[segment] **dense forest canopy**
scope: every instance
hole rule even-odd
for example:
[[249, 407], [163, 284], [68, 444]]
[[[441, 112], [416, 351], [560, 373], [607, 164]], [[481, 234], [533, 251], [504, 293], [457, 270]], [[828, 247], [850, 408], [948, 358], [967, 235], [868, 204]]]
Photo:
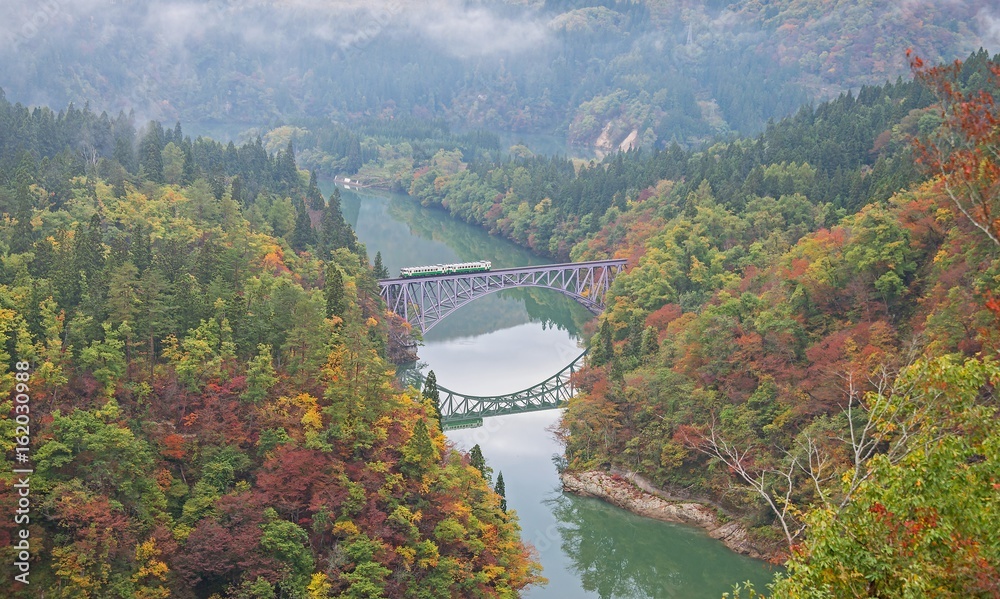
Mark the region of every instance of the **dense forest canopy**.
[[0, 44], [11, 59], [0, 64], [0, 85], [23, 102], [42, 105], [90, 104], [113, 112], [134, 110], [141, 120], [196, 123], [278, 124], [300, 118], [416, 117], [445, 119], [457, 125], [507, 130], [554, 132], [571, 142], [614, 148], [630, 136], [635, 147], [697, 142], [727, 132], [757, 133], [769, 119], [786, 116], [804, 103], [906, 74], [905, 48], [912, 47], [930, 61], [949, 61], [995, 41], [997, 16], [987, 0], [943, 4], [927, 0], [900, 3], [784, 0], [777, 2], [677, 2], [657, 0], [506, 0], [336, 1], [296, 0], [183, 2], [179, 0], [16, 3], [0, 28]]
[[[997, 154], [1000, 119], [993, 99], [1000, 88], [999, 62], [981, 52], [962, 64], [931, 68], [913, 59], [919, 81], [937, 100], [876, 125], [875, 143], [864, 154], [883, 152], [897, 135], [916, 140], [902, 144], [893, 169], [864, 168], [860, 175], [867, 188], [846, 211], [831, 211], [822, 191], [793, 184], [815, 175], [810, 162], [770, 164], [789, 185], [765, 191], [750, 173], [736, 195], [707, 177], [693, 189], [685, 179], [661, 181], [603, 223], [602, 232], [573, 249], [581, 259], [612, 254], [628, 257], [634, 266], [614, 283], [612, 303], [591, 340], [590, 369], [579, 378], [586, 391], [573, 400], [561, 424], [571, 469], [607, 468], [638, 472], [674, 492], [721, 502], [788, 556], [788, 575], [772, 588], [775, 597], [866, 596], [996, 597], [1000, 575], [1000, 546], [992, 532], [1000, 523], [1000, 471], [998, 403], [1000, 333], [1000, 232]], [[810, 156], [809, 143], [798, 146], [802, 157]]]
[[[996, 597], [1000, 591], [1000, 403], [1000, 110], [1000, 58], [978, 47], [996, 45], [997, 17], [990, 2], [698, 2], [597, 0], [369, 2], [300, 0], [76, 3], [17, 3], [0, 27], [0, 134], [0, 509], [14, 515], [25, 487], [14, 471], [20, 456], [31, 456], [30, 519], [0, 521], [0, 553], [5, 581], [15, 579], [19, 540], [31, 539], [31, 586], [14, 586], [13, 596], [98, 597], [513, 597], [542, 578], [482, 454], [456, 453], [442, 436], [436, 384], [405, 389], [392, 380], [392, 365], [409, 357], [410, 326], [383, 309], [367, 252], [343, 218], [338, 191], [324, 197], [317, 176], [344, 174], [400, 191], [552, 259], [626, 258], [603, 313], [587, 330], [589, 359], [558, 429], [569, 469], [636, 473], [669, 492], [713, 504], [788, 567], [770, 590], [776, 596]], [[546, 132], [601, 150], [593, 161], [535, 154], [526, 144], [500, 142], [510, 132]], [[238, 144], [185, 133], [216, 125], [252, 130]]]
[[[955, 495], [959, 479], [944, 480], [947, 463], [989, 455], [998, 434], [995, 425], [960, 434], [969, 413], [995, 424], [996, 356], [1000, 323], [997, 252], [1000, 227], [995, 156], [998, 117], [991, 99], [997, 91], [997, 60], [981, 49], [953, 67], [934, 69], [916, 66], [917, 80], [864, 87], [771, 124], [759, 136], [712, 144], [702, 149], [621, 152], [592, 163], [534, 155], [520, 148], [498, 157], [468, 140], [451, 139], [431, 158], [410, 159], [393, 180], [416, 198], [556, 259], [629, 258], [629, 272], [619, 277], [590, 344], [589, 368], [578, 377], [583, 392], [572, 401], [562, 423], [570, 469], [613, 469], [635, 472], [668, 489], [719, 503], [746, 520], [763, 544], [783, 545], [796, 574], [781, 590], [819, 584], [841, 556], [858, 559], [831, 588], [852, 588], [868, 575], [865, 552], [887, 552], [922, 572], [912, 585], [944, 585], [961, 596], [989, 596], [991, 587], [962, 569], [976, 568], [995, 579], [999, 546], [982, 534], [998, 523], [995, 503], [971, 493]], [[956, 535], [950, 543], [933, 545], [933, 535], [879, 539], [890, 527], [936, 522], [940, 523]], [[369, 130], [366, 139], [377, 141], [378, 157], [358, 172], [388, 174], [384, 156], [404, 146]], [[995, 456], [967, 475], [988, 497], [998, 480]], [[938, 496], [906, 492], [912, 468], [922, 468]], [[833, 549], [821, 544], [846, 533], [867, 540]], [[941, 556], [955, 554], [941, 573], [925, 570]], [[899, 590], [895, 576], [883, 574], [875, 587]], [[924, 454], [918, 444], [940, 442], [943, 434], [954, 441]], [[908, 556], [907, 543], [927, 543], [924, 552]], [[860, 516], [869, 507], [882, 515], [873, 523]], [[945, 378], [965, 383], [935, 392]]]
[[[239, 147], [185, 136], [180, 125], [165, 129], [153, 121], [137, 131], [132, 119], [70, 107], [60, 112], [12, 104], [0, 96], [0, 210], [5, 216], [0, 241], [0, 436], [3, 449], [0, 504], [12, 514], [19, 504], [15, 456], [30, 456], [30, 508], [24, 521], [5, 518], [0, 528], [4, 583], [11, 596], [110, 597], [509, 597], [538, 579], [538, 566], [519, 539], [517, 520], [466, 457], [449, 448], [442, 435], [432, 391], [400, 390], [391, 380], [389, 329], [404, 335], [406, 327], [383, 311], [365, 250], [344, 221], [337, 192], [324, 199], [313, 176], [296, 169], [293, 147], [269, 154], [258, 140]], [[24, 530], [31, 550], [30, 586], [13, 582]], [[31, 398], [15, 408], [14, 390]]]

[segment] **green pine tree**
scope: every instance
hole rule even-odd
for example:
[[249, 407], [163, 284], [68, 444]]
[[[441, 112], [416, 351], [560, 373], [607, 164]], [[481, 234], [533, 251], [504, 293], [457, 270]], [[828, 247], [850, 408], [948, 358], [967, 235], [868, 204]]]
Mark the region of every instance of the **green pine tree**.
[[296, 218], [291, 241], [292, 248], [298, 251], [303, 251], [309, 246], [315, 244], [315, 239], [309, 215], [304, 202], [298, 199], [295, 206]]
[[324, 292], [326, 303], [326, 313], [327, 317], [337, 316], [343, 317], [346, 307], [346, 300], [343, 276], [338, 266], [333, 263], [329, 263], [325, 272]]
[[626, 342], [623, 351], [623, 356], [632, 360], [637, 360], [642, 354], [643, 329], [641, 320], [637, 317], [633, 317], [630, 322], [627, 333]]
[[184, 185], [189, 185], [193, 183], [197, 177], [197, 170], [191, 145], [188, 143], [183, 145], [183, 152], [184, 160], [182, 170], [182, 176], [181, 180]]
[[470, 465], [480, 471], [483, 477], [488, 483], [492, 483], [492, 469], [487, 466], [487, 465], [479, 444], [475, 444], [470, 451]]
[[258, 403], [267, 396], [268, 392], [278, 380], [275, 369], [272, 364], [272, 346], [265, 344], [258, 344], [258, 355], [250, 359], [248, 363], [246, 378], [247, 384], [247, 389], [241, 396], [242, 400], [251, 403]]
[[389, 273], [388, 268], [385, 267], [382, 260], [382, 256], [380, 251], [378, 251], [375, 256], [373, 268], [373, 274], [375, 278], [380, 279], [384, 279], [389, 278]]
[[648, 327], [643, 331], [642, 340], [642, 354], [645, 356], [656, 354], [659, 350], [659, 346], [657, 336], [657, 331], [652, 327]]
[[598, 367], [603, 365], [610, 361], [614, 356], [614, 352], [611, 326], [609, 321], [606, 317], [602, 322], [596, 339], [592, 341], [592, 349], [590, 355], [590, 362], [591, 366]]
[[425, 420], [421, 418], [415, 422], [413, 434], [403, 447], [402, 455], [401, 471], [408, 476], [417, 477], [426, 472], [438, 460], [438, 453], [432, 441]]
[[13, 217], [17, 220], [11, 240], [11, 253], [24, 253], [32, 248], [34, 234], [31, 220], [33, 213], [32, 201], [29, 187], [30, 179], [23, 170], [19, 170], [16, 185], [17, 190]]
[[140, 171], [145, 179], [159, 183], [164, 182], [162, 151], [164, 146], [162, 125], [155, 121], [151, 121], [147, 132], [140, 143], [139, 150], [139, 161]]
[[74, 264], [78, 272], [83, 272], [88, 280], [93, 281], [104, 268], [105, 260], [103, 242], [102, 221], [100, 215], [95, 213], [92, 217], [89, 224], [85, 230], [81, 228], [77, 232], [78, 236], [74, 249]]
[[357, 248], [357, 239], [353, 231], [347, 224], [343, 216], [339, 189], [335, 189], [330, 197], [322, 218], [321, 225], [323, 240], [323, 252], [331, 252], [342, 247], [354, 252]]
[[497, 481], [494, 489], [497, 494], [501, 497], [500, 503], [500, 507], [503, 512], [507, 512], [507, 502], [505, 496], [505, 485], [502, 473], [502, 471], [498, 473]]
[[436, 374], [432, 371], [429, 372], [424, 384], [424, 388], [422, 394], [425, 400], [429, 402], [434, 410], [433, 415], [437, 421], [440, 429], [442, 422], [442, 414], [440, 410], [440, 396], [437, 384]]
[[152, 261], [151, 238], [149, 232], [144, 229], [141, 223], [137, 223], [132, 230], [129, 239], [130, 244], [129, 251], [129, 257], [141, 275], [149, 267]]
[[298, 173], [295, 161], [295, 156], [293, 143], [290, 139], [284, 152], [279, 153], [278, 160], [278, 179], [286, 183], [289, 189], [295, 188], [298, 184]]
[[317, 176], [315, 170], [310, 171], [310, 180], [307, 192], [307, 202], [310, 209], [318, 211], [325, 209], [325, 200], [318, 187]]

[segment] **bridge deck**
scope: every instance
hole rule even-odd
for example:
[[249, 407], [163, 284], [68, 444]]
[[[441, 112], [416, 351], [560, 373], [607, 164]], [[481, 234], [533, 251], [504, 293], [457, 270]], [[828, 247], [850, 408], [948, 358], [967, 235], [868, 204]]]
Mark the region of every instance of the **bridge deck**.
[[379, 281], [380, 293], [387, 307], [423, 333], [427, 332], [445, 317], [464, 305], [478, 298], [500, 290], [525, 287], [542, 287], [552, 289], [572, 298], [596, 314], [604, 309], [604, 297], [615, 276], [624, 269], [627, 260], [621, 259], [584, 262], [537, 265], [477, 272], [385, 279]]
[[627, 259], [609, 259], [605, 260], [571, 263], [563, 263], [504, 268], [495, 268], [487, 271], [414, 277], [400, 277], [385, 279], [379, 279], [379, 283], [382, 287], [394, 284], [400, 284], [418, 281], [451, 280], [461, 278], [469, 278], [493, 275], [514, 274], [528, 272], [577, 269], [589, 267], [618, 266], [625, 266]]

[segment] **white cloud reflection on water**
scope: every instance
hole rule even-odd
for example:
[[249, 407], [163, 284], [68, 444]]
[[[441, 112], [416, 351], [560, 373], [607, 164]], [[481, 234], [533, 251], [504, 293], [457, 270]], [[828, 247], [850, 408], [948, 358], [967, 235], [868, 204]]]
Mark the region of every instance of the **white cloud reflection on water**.
[[459, 448], [466, 451], [478, 443], [494, 473], [503, 472], [509, 509], [516, 510], [522, 530], [522, 538], [536, 548], [544, 568], [543, 575], [551, 582], [545, 587], [532, 588], [521, 596], [527, 598], [595, 597], [582, 588], [577, 575], [572, 570], [572, 561], [562, 550], [559, 529], [560, 523], [553, 512], [550, 500], [561, 493], [557, 472], [551, 457], [562, 453], [562, 447], [547, 429], [559, 422], [561, 409], [538, 412], [487, 418], [481, 428], [450, 431], [446, 435]]
[[476, 336], [438, 341], [433, 340], [433, 329], [425, 346], [420, 348], [420, 360], [434, 370], [440, 385], [457, 392], [473, 395], [490, 395], [514, 392], [539, 383], [558, 372], [570, 363], [582, 352], [576, 339], [563, 330], [546, 328], [536, 321]]
[[[561, 411], [551, 410], [539, 412], [488, 418], [480, 428], [451, 431], [446, 436], [465, 452], [478, 442], [495, 474], [503, 471], [509, 507], [517, 512], [522, 530], [522, 538], [537, 548], [544, 570], [543, 575], [551, 581], [546, 587], [529, 589], [523, 596], [527, 598], [588, 597], [571, 568], [573, 563], [562, 551], [557, 519], [548, 501], [561, 493], [553, 456], [562, 454], [562, 448], [548, 429], [558, 422]], [[581, 351], [577, 339], [564, 330], [543, 327], [542, 323], [530, 322], [480, 335], [435, 341], [433, 331], [420, 351], [421, 360], [435, 371], [440, 385], [458, 392], [479, 395], [501, 394], [521, 390], [545, 380], [573, 361]]]

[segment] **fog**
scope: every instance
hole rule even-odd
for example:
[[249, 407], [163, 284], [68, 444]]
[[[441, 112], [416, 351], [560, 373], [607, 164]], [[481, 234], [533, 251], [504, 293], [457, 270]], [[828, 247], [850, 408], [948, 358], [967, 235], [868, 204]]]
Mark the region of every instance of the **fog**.
[[547, 20], [527, 7], [504, 11], [513, 14], [500, 15], [491, 6], [454, 0], [373, 0], [295, 0], [268, 2], [161, 0], [142, 2], [135, 0], [49, 0], [39, 3], [28, 0], [13, 0], [7, 8], [9, 17], [0, 22], [0, 43], [5, 50], [29, 51], [34, 47], [67, 41], [63, 35], [81, 26], [87, 28], [91, 43], [110, 43], [120, 33], [151, 38], [170, 47], [182, 47], [194, 40], [201, 41], [210, 36], [239, 35], [245, 44], [271, 47], [305, 38], [342, 47], [365, 42], [387, 29], [401, 30], [426, 37], [454, 56], [476, 56], [502, 52], [521, 52], [536, 48], [549, 40]]
[[[0, 86], [11, 101], [62, 108], [72, 102], [113, 113], [134, 111], [138, 123], [148, 120], [275, 125], [310, 117], [341, 120], [402, 115], [442, 118], [464, 127], [564, 134], [573, 122], [623, 120], [620, 130], [652, 130], [658, 139], [702, 139], [728, 131], [753, 132], [796, 109], [802, 102], [825, 99], [844, 90], [909, 75], [904, 53], [908, 46], [930, 62], [963, 58], [982, 44], [994, 51], [1000, 47], [1000, 17], [989, 0], [906, 0], [884, 3], [880, 12], [842, 0], [827, 11], [789, 1], [774, 3], [775, 10], [753, 2], [643, 2], [459, 0], [42, 0], [8, 0], [0, 29]], [[718, 106], [723, 122], [708, 123], [698, 106]], [[603, 105], [608, 97], [626, 99], [618, 108]]]

